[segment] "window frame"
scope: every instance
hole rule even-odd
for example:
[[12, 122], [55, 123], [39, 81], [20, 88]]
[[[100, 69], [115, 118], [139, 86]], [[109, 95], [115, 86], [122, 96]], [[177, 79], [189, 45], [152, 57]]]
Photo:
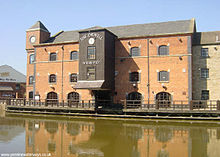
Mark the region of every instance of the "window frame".
[[[56, 74], [50, 74], [49, 77], [48, 82], [51, 83], [56, 83], [57, 82], [57, 78]], [[52, 80], [54, 79], [55, 81]], [[53, 76], [54, 78], [52, 78]]]
[[201, 68], [200, 78], [201, 77], [203, 79], [208, 79], [209, 77], [209, 69], [207, 68]]
[[[30, 76], [29, 77], [28, 84], [31, 85], [33, 85], [34, 80], [34, 76], [32, 75]], [[31, 80], [32, 78], [32, 82]]]
[[202, 90], [201, 93], [201, 100], [209, 100], [210, 94], [209, 90]]
[[71, 51], [70, 54], [70, 60], [78, 60], [79, 59], [79, 55], [78, 51]]
[[[30, 56], [29, 56], [29, 64], [33, 64], [35, 62], [35, 55], [34, 54], [30, 54]], [[33, 58], [32, 57], [33, 57]], [[32, 59], [31, 59], [32, 58]]]
[[[170, 79], [170, 72], [163, 70], [158, 72], [158, 80], [159, 82], [169, 82]], [[165, 74], [165, 76], [161, 76]], [[162, 78], [162, 77], [165, 77], [165, 78]], [[165, 73], [166, 73], [166, 74]]]
[[140, 81], [140, 72], [134, 71], [133, 72], [129, 72], [129, 81], [132, 83], [139, 83]]
[[[161, 56], [165, 56], [169, 55], [169, 46], [165, 45], [160, 45], [158, 48], [158, 55]], [[160, 49], [162, 48], [164, 48], [162, 47], [166, 47], [166, 54]]]
[[[55, 52], [53, 52], [49, 54], [49, 61], [54, 62], [52, 61], [57, 61], [57, 53]], [[55, 55], [55, 59], [51, 58], [53, 57], [54, 57]], [[53, 54], [54, 56], [52, 56]]]
[[[87, 68], [87, 73], [86, 71], [87, 76], [87, 80], [96, 80], [96, 67], [94, 66], [90, 66], [88, 67]], [[89, 75], [90, 77], [91, 71], [89, 74], [89, 68], [93, 69], [92, 68], [94, 69], [94, 78], [90, 78]]]
[[[78, 77], [77, 73], [71, 73], [69, 76], [69, 82], [72, 83], [77, 82], [78, 81]], [[76, 79], [72, 78], [75, 74]]]
[[[209, 49], [207, 48], [201, 48], [201, 57], [204, 58], [209, 58]], [[203, 51], [206, 50], [208, 51]]]
[[[132, 57], [140, 56], [140, 48], [139, 47], [132, 47], [132, 48], [130, 48], [130, 55]], [[137, 49], [137, 51], [133, 51]], [[134, 52], [136, 52], [134, 53]], [[136, 54], [135, 53], [136, 53]], [[135, 55], [134, 55], [135, 54]]]
[[[94, 46], [88, 46], [87, 49], [87, 59], [90, 60], [95, 60], [96, 58], [96, 47]], [[93, 54], [91, 54], [91, 51], [89, 52], [90, 51], [88, 50], [93, 50]], [[91, 48], [93, 49], [90, 49]]]

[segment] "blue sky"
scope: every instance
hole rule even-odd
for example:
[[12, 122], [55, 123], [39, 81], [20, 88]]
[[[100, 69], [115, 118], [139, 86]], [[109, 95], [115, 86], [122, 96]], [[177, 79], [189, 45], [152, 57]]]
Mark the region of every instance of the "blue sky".
[[220, 12], [219, 8], [220, 4], [220, 0], [142, 0], [81, 0], [77, 1], [71, 0], [0, 0], [0, 35], [1, 50], [0, 53], [0, 65], [6, 64], [11, 66], [22, 73], [26, 74], [26, 61], [25, 40], [26, 30], [36, 23], [39, 19], [48, 29], [52, 35], [61, 30], [67, 31], [72, 30], [81, 29], [93, 26], [112, 26], [145, 23], [160, 22], [180, 20], [184, 20], [194, 18], [196, 19], [197, 31], [216, 31], [220, 30], [220, 22], [219, 18]]

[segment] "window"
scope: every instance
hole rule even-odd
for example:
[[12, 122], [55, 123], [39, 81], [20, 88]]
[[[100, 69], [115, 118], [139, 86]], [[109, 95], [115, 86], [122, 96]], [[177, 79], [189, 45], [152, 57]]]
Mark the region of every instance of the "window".
[[55, 74], [51, 74], [49, 77], [49, 83], [56, 83], [56, 75]]
[[139, 80], [139, 72], [131, 72], [129, 77], [129, 81], [132, 82], [138, 82]]
[[16, 90], [20, 90], [21, 86], [20, 84], [16, 84]]
[[201, 97], [202, 100], [209, 100], [209, 90], [202, 90]]
[[95, 53], [96, 50], [94, 46], [89, 46], [88, 49], [87, 54], [87, 58], [90, 59], [96, 59], [96, 51]]
[[87, 79], [90, 80], [95, 80], [95, 67], [87, 67]]
[[76, 73], [72, 73], [71, 75], [70, 73], [70, 82], [77, 82], [77, 74]]
[[133, 56], [140, 56], [140, 51], [139, 47], [132, 47], [130, 50], [130, 55]]
[[34, 77], [33, 76], [29, 76], [29, 85], [32, 85], [33, 83]]
[[209, 69], [205, 68], [202, 68], [201, 71], [201, 78], [209, 78]]
[[208, 50], [208, 48], [202, 48], [201, 51], [201, 57], [204, 57], [205, 58], [209, 57]]
[[169, 72], [165, 71], [160, 71], [158, 74], [158, 81], [169, 81]]
[[158, 55], [169, 55], [169, 47], [165, 45], [161, 45], [163, 46], [159, 46], [158, 51]]
[[78, 59], [78, 52], [76, 51], [72, 51], [70, 54], [70, 60], [74, 60]]
[[56, 61], [57, 57], [57, 54], [55, 53], [50, 53], [50, 57], [49, 60], [52, 61]]
[[29, 57], [29, 63], [32, 64], [33, 63], [35, 59], [34, 54], [31, 54]]
[[33, 91], [30, 91], [29, 94], [29, 99], [33, 99]]

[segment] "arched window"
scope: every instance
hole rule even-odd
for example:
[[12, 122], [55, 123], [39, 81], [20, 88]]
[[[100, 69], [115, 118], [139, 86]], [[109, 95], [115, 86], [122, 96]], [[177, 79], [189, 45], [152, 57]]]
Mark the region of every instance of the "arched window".
[[158, 51], [158, 55], [169, 55], [169, 46], [164, 45], [160, 45], [162, 46], [159, 46]]
[[72, 73], [71, 75], [70, 73], [70, 82], [77, 82], [77, 74], [76, 73]]
[[29, 76], [29, 85], [32, 85], [33, 83], [34, 77], [33, 76]]
[[49, 60], [52, 61], [56, 61], [57, 59], [57, 54], [55, 53], [50, 53], [50, 57]]
[[156, 97], [157, 104], [161, 107], [169, 107], [171, 103], [171, 94], [170, 94], [167, 92], [161, 92], [157, 94]]
[[127, 103], [130, 104], [141, 104], [142, 95], [140, 93], [136, 92], [132, 92], [128, 94], [127, 97]]
[[58, 104], [58, 98], [57, 93], [53, 92], [49, 92], [47, 95], [47, 98], [46, 105], [53, 105], [51, 106], [56, 105]]
[[169, 81], [169, 72], [165, 71], [162, 71], [158, 72], [158, 81]]
[[130, 50], [130, 56], [140, 56], [140, 48], [138, 47], [132, 47]]
[[35, 59], [34, 54], [31, 54], [29, 57], [29, 63], [32, 64], [33, 63]]
[[74, 60], [78, 59], [78, 52], [76, 51], [72, 51], [70, 54], [70, 60]]
[[129, 75], [129, 81], [132, 82], [136, 82], [140, 81], [139, 74], [139, 72], [131, 72]]
[[51, 74], [49, 77], [49, 83], [56, 83], [56, 75], [55, 74]]
[[79, 101], [79, 94], [76, 92], [73, 92], [69, 93], [67, 98], [68, 100], [68, 106], [74, 106], [78, 105]]

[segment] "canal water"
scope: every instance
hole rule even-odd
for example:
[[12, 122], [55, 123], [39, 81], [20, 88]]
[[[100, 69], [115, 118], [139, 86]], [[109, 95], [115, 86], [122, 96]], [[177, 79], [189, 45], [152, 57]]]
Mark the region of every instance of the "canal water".
[[176, 121], [170, 120], [166, 121], [156, 120], [142, 120], [134, 119], [130, 120], [126, 119], [106, 119], [82, 117], [47, 116], [25, 115], [8, 115], [0, 118], [0, 156], [41, 156], [64, 157], [220, 157], [220, 122], [208, 121]]

